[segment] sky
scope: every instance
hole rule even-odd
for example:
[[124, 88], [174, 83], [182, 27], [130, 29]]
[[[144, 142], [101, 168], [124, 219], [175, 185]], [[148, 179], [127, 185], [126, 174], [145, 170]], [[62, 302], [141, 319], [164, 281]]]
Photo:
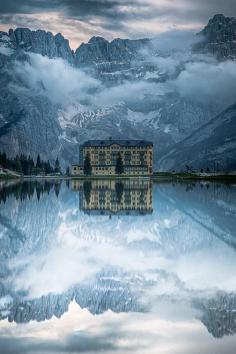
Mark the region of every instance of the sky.
[[70, 40], [70, 44], [72, 48], [77, 48], [83, 42], [87, 42], [91, 36], [99, 35], [104, 37], [109, 40], [117, 37], [128, 38], [153, 37], [155, 34], [168, 31], [173, 31], [174, 29], [199, 31], [215, 13], [222, 13], [227, 16], [236, 16], [236, 0], [175, 0], [0, 0], [0, 30], [6, 31], [10, 28], [23, 27], [27, 27], [34, 30], [39, 29], [50, 31], [55, 34], [61, 32], [64, 36]]

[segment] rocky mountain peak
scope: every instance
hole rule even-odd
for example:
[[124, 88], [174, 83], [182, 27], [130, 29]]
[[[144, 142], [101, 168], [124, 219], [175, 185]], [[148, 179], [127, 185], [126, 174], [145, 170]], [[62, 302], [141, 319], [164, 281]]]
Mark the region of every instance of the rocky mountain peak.
[[[133, 40], [116, 38], [110, 42], [103, 38], [104, 37], [95, 36], [90, 39], [88, 43], [82, 43], [75, 53], [75, 57], [76, 65], [87, 65], [96, 64], [103, 65], [108, 62], [117, 65], [125, 63], [127, 64], [131, 62], [137, 55], [140, 50], [151, 41], [147, 39], [141, 39]], [[119, 68], [117, 66], [117, 71]]]
[[222, 14], [217, 14], [215, 15], [214, 15], [212, 19], [209, 20], [209, 24], [212, 23], [227, 23], [232, 19], [228, 17], [227, 17]]
[[107, 40], [100, 36], [94, 36], [87, 42], [90, 44], [99, 44], [101, 45], [110, 43], [107, 41]]
[[7, 40], [10, 46], [16, 49], [23, 49], [24, 51], [36, 53], [51, 58], [61, 58], [68, 61], [68, 62], [73, 63], [74, 61], [73, 53], [70, 48], [68, 39], [66, 39], [59, 33], [54, 36], [51, 32], [40, 30], [33, 31], [28, 28], [17, 28], [14, 30], [10, 28], [9, 32], [4, 34], [4, 38], [8, 37]]
[[216, 14], [208, 23], [202, 31], [197, 35], [202, 38], [202, 42], [198, 43], [194, 50], [204, 53], [208, 53], [212, 54], [221, 60], [230, 59], [236, 60], [236, 19], [233, 17], [226, 17], [222, 14]]

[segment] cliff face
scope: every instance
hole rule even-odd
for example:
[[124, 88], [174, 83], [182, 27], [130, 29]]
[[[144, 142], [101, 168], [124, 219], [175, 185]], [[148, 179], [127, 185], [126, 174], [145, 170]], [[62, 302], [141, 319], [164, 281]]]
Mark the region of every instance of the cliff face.
[[232, 59], [232, 60], [236, 59], [236, 19], [233, 17], [226, 17], [222, 14], [218, 14], [213, 17], [209, 22], [205, 28], [197, 36], [202, 37], [202, 41], [197, 45], [195, 49], [200, 52], [205, 53], [210, 53], [217, 57], [219, 60]]
[[80, 66], [98, 65], [100, 69], [107, 69], [108, 71], [119, 67], [126, 67], [130, 64], [132, 60], [136, 59], [139, 54], [140, 50], [149, 44], [151, 40], [147, 39], [132, 40], [126, 39], [115, 39], [110, 42], [101, 37], [92, 37], [88, 43], [82, 43], [79, 47], [75, 52], [75, 65]]
[[59, 33], [54, 36], [51, 32], [47, 32], [42, 30], [32, 31], [27, 28], [18, 28], [14, 30], [10, 29], [8, 35], [10, 40], [15, 48], [20, 48], [26, 51], [41, 54], [50, 58], [58, 57], [66, 60], [70, 63], [74, 63], [74, 57], [69, 45], [69, 41], [66, 39]]
[[170, 169], [185, 170], [187, 164], [197, 170], [209, 168], [211, 172], [216, 171], [223, 171], [228, 170], [232, 171], [236, 170], [236, 104], [235, 104], [200, 128], [198, 129], [186, 139], [180, 143], [176, 144], [169, 153], [165, 155], [161, 158], [160, 163], [164, 167]]
[[93, 37], [86, 43], [82, 43], [75, 52], [70, 48], [69, 41], [66, 39], [58, 32], [55, 36], [50, 32], [42, 30], [33, 31], [28, 28], [17, 28], [14, 30], [10, 29], [9, 32], [0, 32], [0, 42], [3, 42], [13, 49], [17, 50], [21, 49], [25, 51], [40, 54], [49, 58], [61, 58], [76, 66], [88, 66], [93, 65], [114, 63], [114, 64], [131, 62], [142, 48], [151, 41], [148, 39], [133, 40], [125, 39], [116, 39], [110, 42], [101, 37]]
[[[96, 137], [105, 138], [112, 136], [116, 138], [149, 139], [153, 141], [156, 148], [155, 168], [160, 168], [159, 160], [180, 142], [184, 140], [197, 129], [217, 115], [222, 109], [216, 104], [198, 101], [181, 95], [175, 91], [169, 92], [169, 88], [184, 68], [185, 62], [175, 64], [176, 56], [159, 57], [158, 48], [153, 48], [153, 43], [148, 39], [131, 40], [127, 39], [116, 39], [110, 42], [101, 37], [92, 37], [88, 43], [81, 44], [75, 53], [70, 49], [68, 41], [60, 34], [54, 35], [43, 30], [33, 31], [26, 28], [19, 28], [0, 33], [0, 148], [12, 157], [19, 153], [30, 154], [35, 158], [39, 152], [44, 159], [49, 159], [53, 162], [58, 156], [64, 167], [78, 162], [79, 145], [86, 140]], [[235, 54], [235, 19], [227, 18], [222, 15], [216, 15], [200, 34], [203, 40], [195, 48], [196, 52], [211, 53], [222, 59], [233, 59]], [[88, 75], [86, 79], [95, 78], [99, 83], [98, 87], [83, 94], [80, 90], [75, 94], [76, 100], [71, 105], [70, 98], [74, 95], [73, 84], [68, 89], [68, 103], [56, 102], [52, 101], [47, 93], [53, 94], [60, 82], [59, 77], [72, 68], [74, 76], [77, 70]], [[63, 59], [65, 66], [52, 76], [52, 81], [56, 78], [54, 86], [45, 88], [43, 79], [33, 66], [31, 53], [36, 53], [42, 59]], [[16, 66], [21, 69], [27, 65], [30, 69], [28, 76], [36, 78], [39, 91], [27, 85], [27, 80], [16, 71]], [[160, 88], [163, 83], [166, 84], [164, 91]], [[76, 82], [80, 83], [80, 76]]]

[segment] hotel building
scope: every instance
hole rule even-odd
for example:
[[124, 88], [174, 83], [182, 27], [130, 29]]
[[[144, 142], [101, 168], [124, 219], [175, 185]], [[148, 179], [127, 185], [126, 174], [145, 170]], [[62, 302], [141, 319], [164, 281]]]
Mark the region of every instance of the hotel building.
[[118, 157], [122, 159], [123, 170], [122, 175], [132, 175], [136, 176], [141, 175], [152, 175], [153, 171], [153, 143], [148, 141], [140, 140], [115, 140], [110, 139], [106, 140], [89, 140], [80, 146], [80, 161], [79, 165], [73, 165], [71, 173], [74, 176], [85, 175], [84, 166], [86, 156], [88, 157], [91, 165], [91, 175], [116, 175], [116, 169]]

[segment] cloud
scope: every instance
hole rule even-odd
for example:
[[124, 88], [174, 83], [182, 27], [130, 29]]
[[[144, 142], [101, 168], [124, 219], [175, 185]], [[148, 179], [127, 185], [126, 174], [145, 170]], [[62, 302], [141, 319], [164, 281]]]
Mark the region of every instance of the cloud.
[[0, 54], [4, 55], [5, 56], [11, 56], [9, 55], [13, 54], [13, 50], [5, 45], [3, 44], [1, 44], [0, 47]]
[[[171, 196], [171, 203], [165, 195], [166, 188], [156, 192], [154, 199], [159, 201], [152, 215], [136, 217], [114, 218], [110, 219], [106, 216], [90, 216], [83, 214], [78, 215], [73, 201], [61, 209], [56, 219], [59, 226], [47, 236], [54, 241], [42, 253], [36, 249], [28, 255], [24, 252], [19, 252], [17, 256], [9, 259], [9, 275], [6, 285], [14, 292], [27, 295], [28, 299], [38, 298], [51, 293], [58, 294], [69, 290], [78, 284], [78, 289], [86, 284], [90, 287], [97, 287], [98, 283], [102, 284], [104, 279], [113, 280], [125, 287], [130, 289], [137, 299], [142, 293], [146, 303], [153, 305], [157, 297], [164, 295], [177, 296], [181, 298], [196, 298], [218, 290], [232, 292], [235, 287], [235, 278], [236, 262], [234, 249], [229, 246], [212, 234], [204, 224], [200, 224], [192, 219], [191, 214], [187, 215], [180, 210], [176, 210], [173, 200], [178, 199], [179, 187]], [[187, 237], [190, 226], [193, 230], [191, 238]], [[211, 215], [203, 215], [207, 221], [211, 220]], [[224, 226], [217, 231], [221, 236]]]
[[194, 31], [190, 30], [182, 30], [174, 29], [176, 30], [172, 30], [157, 34], [153, 40], [152, 38], [151, 45], [151, 49], [163, 54], [168, 54], [178, 52], [185, 53], [185, 57], [186, 59], [186, 54], [191, 51], [192, 46], [197, 43], [201, 39], [196, 37]]
[[[64, 34], [67, 34], [69, 39], [73, 41], [73, 46], [76, 47], [83, 40], [88, 40], [90, 35], [97, 34], [106, 36], [110, 39], [118, 36], [136, 38], [139, 36], [153, 36], [161, 32], [176, 29], [192, 29], [197, 31], [216, 13], [223, 13], [228, 16], [232, 16], [236, 14], [236, 4], [234, 0], [227, 0], [223, 2], [219, 0], [202, 1], [184, 0], [175, 1], [163, 0], [82, 0], [55, 0], [51, 1], [41, 0], [24, 0], [18, 1], [10, 0], [0, 2], [0, 23], [5, 31], [11, 26], [15, 27], [21, 23], [24, 27], [29, 26], [33, 28], [37, 27], [56, 32], [61, 32], [61, 27], [64, 27]], [[80, 32], [81, 28], [84, 33], [82, 36]]]
[[105, 352], [118, 349], [115, 342], [116, 338], [116, 334], [109, 331], [109, 333], [102, 333], [97, 335], [92, 333], [81, 331], [76, 332], [67, 336], [61, 340], [45, 340], [35, 339], [28, 337], [0, 337], [0, 353], [9, 354], [15, 354], [17, 349], [17, 354], [24, 354], [43, 353], [47, 354], [52, 353], [90, 353]]
[[136, 103], [140, 101], [144, 100], [147, 95], [155, 94], [157, 96], [163, 96], [167, 92], [168, 88], [164, 85], [154, 83], [142, 80], [135, 82], [130, 82], [128, 81], [116, 86], [108, 88], [105, 87], [96, 94], [91, 100], [92, 106], [97, 107], [108, 106], [117, 104], [122, 103]]
[[[96, 109], [121, 103], [131, 104], [143, 101], [148, 97], [164, 98], [165, 94], [172, 93], [201, 105], [212, 105], [222, 110], [236, 101], [236, 63], [232, 61], [217, 62], [212, 56], [191, 54], [190, 47], [195, 40], [192, 32], [186, 33], [179, 32], [159, 35], [157, 39], [151, 42], [150, 46], [145, 48], [141, 51], [142, 57], [141, 61], [134, 62], [133, 67], [142, 67], [143, 73], [140, 77], [131, 76], [129, 80], [125, 79], [120, 83], [108, 87], [90, 74], [80, 69], [73, 67], [61, 59], [49, 59], [38, 54], [30, 53], [28, 61], [15, 63], [15, 70], [18, 81], [18, 87], [22, 87], [22, 82], [30, 94], [41, 94], [48, 98], [54, 103], [66, 108], [74, 104], [78, 105], [80, 111]], [[149, 66], [153, 67], [149, 72]], [[181, 44], [174, 45], [176, 42]]]
[[220, 63], [216, 62], [207, 62], [198, 61], [192, 62], [186, 64], [184, 69], [175, 80], [171, 82], [171, 86], [183, 97], [188, 98], [196, 102], [207, 105], [208, 104], [215, 104], [222, 107], [226, 107], [236, 102], [236, 63], [232, 61], [228, 61]]
[[89, 95], [91, 95], [91, 91], [95, 89], [100, 85], [99, 81], [93, 78], [82, 71], [71, 66], [65, 61], [61, 59], [49, 59], [38, 54], [30, 53], [29, 56], [29, 61], [25, 61], [24, 63], [17, 61], [15, 65], [15, 71], [21, 85], [23, 83], [27, 89], [34, 94], [41, 94], [50, 99], [53, 103], [63, 105], [68, 105], [86, 100]]

